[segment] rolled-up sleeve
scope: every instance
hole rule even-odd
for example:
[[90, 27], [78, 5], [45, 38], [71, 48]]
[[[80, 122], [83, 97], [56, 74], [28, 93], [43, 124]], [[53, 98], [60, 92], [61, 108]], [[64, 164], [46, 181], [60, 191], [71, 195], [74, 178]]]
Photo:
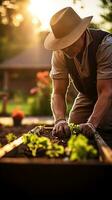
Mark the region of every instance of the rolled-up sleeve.
[[50, 73], [50, 77], [53, 79], [67, 79], [68, 77], [68, 72], [65, 61], [63, 53], [59, 50], [60, 51], [54, 51], [52, 55], [51, 64], [52, 65]]
[[109, 35], [105, 37], [100, 45], [99, 45], [96, 56], [97, 64], [97, 79], [112, 79], [112, 36]]

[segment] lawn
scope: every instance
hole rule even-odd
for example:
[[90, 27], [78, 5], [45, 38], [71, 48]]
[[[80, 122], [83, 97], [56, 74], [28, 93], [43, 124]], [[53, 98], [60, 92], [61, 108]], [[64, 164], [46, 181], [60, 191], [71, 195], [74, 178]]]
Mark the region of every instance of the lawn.
[[[22, 101], [9, 100], [6, 106], [5, 111], [5, 112], [2, 111], [4, 110], [3, 107], [4, 107], [3, 102], [4, 101], [0, 100], [0, 113], [7, 113], [7, 114], [11, 115], [11, 113], [12, 113], [14, 109], [18, 109], [18, 108], [24, 112], [25, 116], [32, 116], [36, 115], [37, 112], [37, 115], [42, 116], [49, 116], [49, 112], [51, 112], [47, 110], [47, 114], [46, 112], [47, 106], [48, 106], [46, 102], [45, 107], [44, 109], [44, 106], [42, 107], [41, 108], [42, 102], [34, 101], [33, 106], [34, 107], [31, 107], [32, 105], [33, 98], [29, 98], [25, 101], [21, 100]], [[72, 106], [72, 104], [68, 103], [67, 108], [67, 116]], [[37, 105], [38, 103], [38, 107]]]
[[[26, 102], [21, 102], [19, 103], [15, 102], [17, 103], [10, 101], [9, 101], [6, 107], [6, 112], [9, 114], [11, 114], [14, 109], [18, 108], [22, 110], [23, 112], [24, 110], [25, 115], [30, 115], [30, 104]], [[3, 104], [1, 100], [0, 101], [0, 113], [1, 113], [3, 108]]]

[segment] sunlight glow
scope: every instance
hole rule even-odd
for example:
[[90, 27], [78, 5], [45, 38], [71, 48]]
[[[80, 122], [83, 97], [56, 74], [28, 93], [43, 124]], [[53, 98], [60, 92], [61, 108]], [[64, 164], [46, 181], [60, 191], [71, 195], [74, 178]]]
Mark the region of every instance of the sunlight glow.
[[31, 12], [32, 16], [38, 17], [42, 24], [42, 27], [40, 28], [44, 29], [48, 29], [50, 28], [49, 26], [49, 22], [51, 17], [55, 12], [64, 7], [72, 5], [70, 6], [74, 5], [70, 2], [73, 2], [69, 0], [70, 1], [64, 0], [39, 0], [41, 1], [34, 0], [30, 0], [30, 3], [28, 7], [28, 10]]
[[77, 10], [75, 11], [79, 13], [82, 18], [87, 16], [91, 16], [92, 14], [93, 18], [93, 21], [96, 22], [100, 21], [101, 17], [100, 16], [100, 12], [101, 10], [99, 4], [100, 6], [100, 0], [95, 0], [92, 2], [89, 1], [91, 0], [80, 0], [82, 1], [77, 1], [76, 5], [75, 3], [74, 5], [74, 9]]
[[28, 6], [28, 9], [32, 15], [32, 19], [33, 19], [33, 17], [38, 18], [42, 24], [41, 28], [45, 30], [46, 29], [50, 29], [49, 22], [52, 15], [60, 9], [66, 7], [66, 6], [70, 6], [74, 8], [76, 11], [82, 18], [88, 16], [93, 15], [93, 21], [96, 21], [96, 23], [99, 19], [99, 11], [100, 9], [98, 5], [99, 1], [100, 0], [93, 0], [95, 1], [90, 3], [90, 0], [88, 0], [76, 1], [78, 2], [73, 4], [73, 1], [71, 0], [39, 0], [41, 1], [34, 0], [30, 0], [30, 2]]
[[17, 14], [13, 16], [13, 23], [17, 28], [23, 20], [24, 19], [22, 15], [21, 14]]

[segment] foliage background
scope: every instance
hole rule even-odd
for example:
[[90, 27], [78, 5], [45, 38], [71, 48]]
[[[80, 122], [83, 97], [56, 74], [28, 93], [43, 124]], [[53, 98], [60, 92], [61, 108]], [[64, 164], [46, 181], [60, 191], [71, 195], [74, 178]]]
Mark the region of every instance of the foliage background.
[[[29, 2], [29, 0], [0, 0], [0, 62], [3, 62], [4, 60], [9, 58], [24, 50], [30, 46], [33, 46], [37, 40], [38, 32], [41, 25], [41, 22], [38, 20], [36, 24], [32, 23], [32, 17], [31, 15], [26, 8]], [[24, 110], [26, 114], [35, 115], [47, 115], [51, 115], [50, 102], [51, 87], [51, 83], [47, 84], [44, 85], [42, 81], [46, 79], [46, 81], [48, 77], [45, 78], [45, 72], [44, 74], [44, 78], [43, 80], [42, 76], [40, 80], [37, 74], [37, 82], [35, 94], [32, 93], [32, 89], [31, 92], [29, 96], [27, 97], [23, 94], [20, 92], [15, 91], [13, 95], [13, 99], [10, 99], [10, 100], [7, 105], [8, 112], [12, 112], [12, 109], [16, 106], [20, 106]], [[105, 27], [107, 31], [108, 31], [112, 32], [112, 1], [110, 0], [99, 0], [101, 9], [101, 13], [100, 13], [102, 20], [101, 24], [97, 23], [98, 24], [91, 23], [90, 26], [94, 28], [96, 28]], [[68, 96], [68, 103], [67, 112], [69, 112], [73, 102], [74, 93], [72, 93], [72, 89], [70, 93]], [[3, 106], [2, 98], [0, 101], [0, 106], [2, 112]], [[74, 4], [78, 1], [82, 2], [80, 1], [82, 0], [73, 0]]]

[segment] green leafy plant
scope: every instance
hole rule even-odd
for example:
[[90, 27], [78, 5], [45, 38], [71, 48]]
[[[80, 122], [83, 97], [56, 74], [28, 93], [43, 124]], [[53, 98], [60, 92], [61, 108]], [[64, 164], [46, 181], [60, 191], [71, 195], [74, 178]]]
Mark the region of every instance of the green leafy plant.
[[17, 137], [14, 133], [9, 133], [5, 136], [8, 142], [9, 143], [15, 140]]
[[50, 158], [57, 157], [58, 157], [64, 154], [64, 147], [63, 146], [56, 143], [55, 143], [51, 145], [51, 148], [46, 151], [46, 156], [47, 154]]
[[67, 146], [65, 150], [67, 155], [68, 155], [70, 160], [72, 161], [77, 160], [86, 160], [91, 158], [95, 158], [97, 154], [97, 150], [92, 146], [94, 145], [91, 145], [87, 142], [89, 142], [88, 137], [87, 139], [84, 135], [80, 134], [78, 136], [74, 135], [72, 135], [67, 144]]
[[95, 147], [94, 149], [94, 146], [89, 144], [89, 142], [88, 138], [81, 133], [80, 126], [76, 124], [72, 123], [69, 123], [70, 130], [72, 134], [72, 135], [67, 144], [66, 150], [65, 150], [67, 155], [69, 156], [70, 160], [84, 160], [92, 158], [95, 158], [96, 157], [98, 153], [96, 149]]
[[59, 157], [60, 154], [61, 156], [64, 152], [64, 147], [55, 143], [52, 143], [50, 139], [46, 137], [42, 136], [38, 136], [34, 133], [27, 133], [29, 134], [25, 134], [23, 137], [23, 143], [27, 145], [28, 149], [31, 151], [33, 156], [39, 155], [38, 154], [39, 150], [43, 151], [44, 153], [45, 151], [45, 155], [47, 155], [49, 157]]
[[72, 123], [69, 123], [69, 127], [72, 134], [72, 135], [82, 132], [80, 130], [80, 126], [76, 124]]
[[93, 145], [89, 144], [89, 142], [88, 138], [81, 134], [79, 125], [76, 125], [72, 123], [70, 123], [69, 126], [72, 134], [65, 147], [62, 145], [58, 144], [58, 140], [56, 143], [56, 140], [51, 140], [47, 137], [43, 136], [42, 137], [40, 133], [39, 135], [39, 130], [41, 133], [42, 129], [44, 132], [44, 128], [40, 129], [35, 128], [34, 132], [33, 133], [29, 132], [23, 136], [23, 143], [26, 144], [28, 150], [31, 151], [32, 155], [34, 157], [39, 155], [40, 151], [44, 153], [43, 154], [51, 158], [65, 157], [69, 160], [72, 161], [81, 160], [85, 160], [95, 158], [97, 155], [97, 151], [94, 147]]
[[30, 90], [30, 94], [32, 95], [32, 100], [30, 104], [30, 111], [31, 115], [36, 115], [37, 117], [37, 115], [41, 116], [45, 115], [44, 116], [52, 115], [52, 113], [50, 105], [51, 86], [51, 81], [49, 76], [49, 72], [47, 71], [41, 71], [43, 72], [38, 72], [36, 75], [36, 81], [37, 79], [36, 87], [35, 87]]

